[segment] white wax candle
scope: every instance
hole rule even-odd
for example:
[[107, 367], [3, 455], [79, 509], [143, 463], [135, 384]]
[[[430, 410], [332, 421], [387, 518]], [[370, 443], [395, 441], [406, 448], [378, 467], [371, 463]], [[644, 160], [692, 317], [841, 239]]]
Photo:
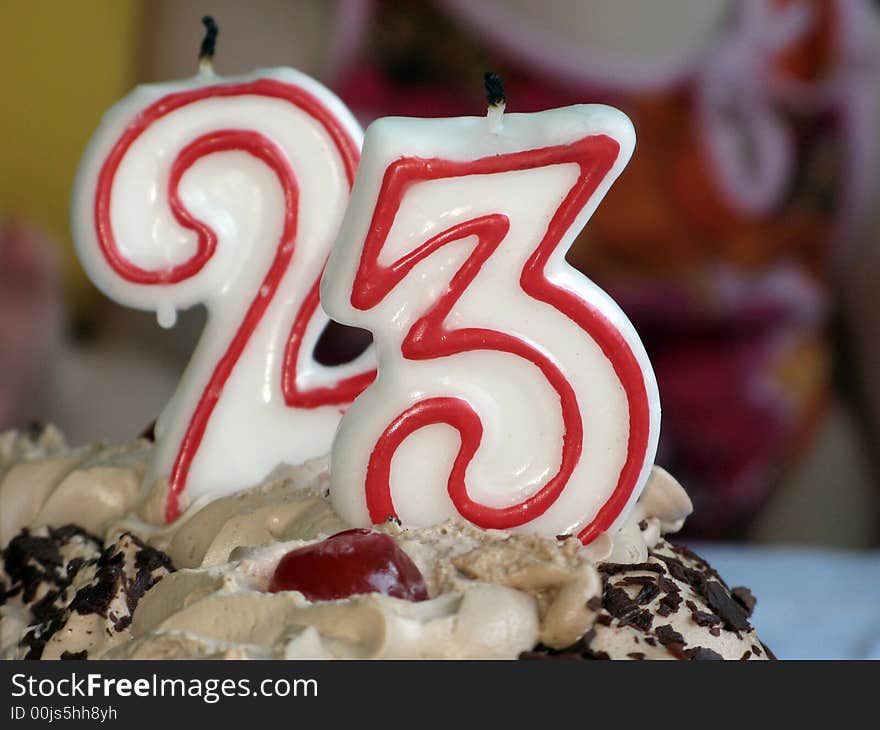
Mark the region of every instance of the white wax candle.
[[258, 482], [281, 462], [298, 463], [327, 453], [342, 411], [373, 377], [371, 351], [345, 366], [325, 368], [312, 358], [313, 346], [328, 321], [319, 306], [317, 284], [348, 200], [362, 136], [359, 125], [338, 98], [314, 80], [292, 69], [263, 70], [235, 78], [218, 78], [206, 64], [195, 78], [173, 83], [139, 87], [109, 111], [84, 156], [73, 194], [73, 230], [78, 254], [89, 276], [106, 295], [127, 306], [155, 311], [162, 326], [172, 326], [178, 310], [204, 303], [209, 317], [198, 346], [174, 396], [159, 418], [149, 479], [170, 478], [165, 518], [172, 521], [192, 501], [225, 494]]
[[635, 133], [626, 115], [605, 106], [575, 106], [532, 114], [505, 114], [493, 109], [488, 118], [380, 119], [368, 129], [353, 194], [321, 285], [322, 305], [337, 320], [372, 330], [379, 359], [379, 376], [344, 415], [331, 455], [331, 498], [337, 511], [353, 525], [369, 525], [393, 515], [408, 525], [429, 525], [458, 515], [480, 526], [555, 535], [576, 533], [585, 543], [620, 524], [643, 488], [655, 455], [660, 421], [659, 396], [650, 362], [630, 322], [609, 296], [564, 261], [565, 253], [632, 154]]

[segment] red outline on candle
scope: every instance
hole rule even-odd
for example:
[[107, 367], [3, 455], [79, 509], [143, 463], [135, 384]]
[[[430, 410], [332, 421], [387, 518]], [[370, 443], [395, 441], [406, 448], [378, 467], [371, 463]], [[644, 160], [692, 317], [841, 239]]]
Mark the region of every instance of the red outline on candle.
[[528, 523], [543, 514], [563, 492], [581, 456], [583, 436], [581, 413], [574, 389], [551, 358], [516, 336], [483, 328], [444, 329], [444, 321], [454, 305], [504, 239], [509, 225], [505, 215], [490, 215], [464, 222], [442, 232], [386, 267], [377, 261], [405, 194], [413, 184], [431, 180], [521, 170], [571, 163], [579, 165], [579, 176], [548, 224], [547, 231], [521, 272], [520, 285], [527, 294], [549, 304], [570, 318], [594, 340], [609, 360], [626, 394], [629, 410], [629, 435], [626, 458], [613, 492], [578, 536], [586, 545], [611, 526], [631, 498], [646, 458], [650, 431], [650, 413], [644, 376], [638, 360], [622, 334], [601, 312], [571, 292], [548, 280], [544, 272], [547, 262], [618, 158], [619, 142], [605, 135], [591, 135], [573, 143], [462, 162], [439, 159], [403, 158], [392, 163], [386, 171], [363, 249], [350, 300], [355, 309], [367, 310], [377, 305], [420, 262], [448, 243], [473, 235], [478, 241], [472, 253], [451, 280], [447, 290], [412, 327], [401, 345], [404, 358], [416, 360], [432, 359], [475, 350], [493, 350], [517, 355], [535, 364], [560, 396], [564, 428], [560, 469], [540, 490], [520, 503], [506, 508], [491, 508], [469, 498], [464, 474], [482, 439], [482, 425], [478, 415], [464, 399], [448, 397], [430, 398], [415, 404], [394, 419], [377, 440], [370, 457], [364, 486], [371, 521], [378, 523], [396, 514], [391, 497], [390, 470], [393, 455], [404, 439], [421, 427], [442, 422], [460, 431], [460, 447], [449, 475], [448, 492], [459, 514], [483, 528], [508, 528]]
[[[359, 160], [358, 147], [340, 121], [312, 94], [297, 86], [272, 79], [259, 79], [251, 82], [209, 86], [167, 95], [140, 112], [126, 128], [109, 153], [99, 173], [95, 197], [94, 214], [98, 245], [109, 266], [123, 279], [141, 285], [168, 285], [181, 282], [197, 274], [213, 256], [217, 242], [216, 234], [207, 226], [190, 215], [179, 198], [177, 188], [182, 176], [188, 168], [203, 156], [217, 152], [237, 150], [249, 153], [269, 166], [277, 176], [284, 192], [285, 206], [284, 228], [274, 258], [261, 286], [266, 295], [258, 294], [252, 301], [228, 348], [216, 365], [192, 415], [172, 468], [165, 511], [165, 520], [170, 523], [180, 515], [180, 498], [212, 412], [234, 367], [272, 298], [294, 255], [297, 220], [298, 189], [295, 175], [283, 151], [266, 137], [254, 131], [229, 129], [213, 131], [194, 140], [181, 151], [172, 164], [167, 191], [171, 210], [179, 223], [197, 233], [197, 251], [180, 265], [158, 270], [149, 270], [136, 266], [124, 257], [115, 240], [110, 215], [113, 180], [128, 149], [150, 125], [179, 108], [205, 99], [249, 95], [280, 99], [300, 108], [321, 124], [331, 138], [340, 156], [350, 188]], [[319, 275], [297, 312], [286, 344], [282, 368], [282, 393], [288, 406], [305, 408], [349, 404], [375, 377], [375, 371], [358, 374], [341, 380], [330, 386], [301, 391], [296, 384], [296, 368], [307, 325], [319, 307]]]

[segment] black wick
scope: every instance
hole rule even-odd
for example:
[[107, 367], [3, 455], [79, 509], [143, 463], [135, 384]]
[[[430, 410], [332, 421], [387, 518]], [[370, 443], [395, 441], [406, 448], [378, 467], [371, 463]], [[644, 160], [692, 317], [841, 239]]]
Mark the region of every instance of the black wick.
[[206, 30], [205, 35], [200, 47], [199, 56], [200, 63], [211, 63], [215, 53], [216, 43], [219, 29], [215, 21], [212, 16], [203, 16], [202, 22]]
[[486, 93], [487, 101], [489, 107], [495, 107], [506, 103], [506, 97], [501, 77], [497, 73], [487, 71], [484, 75], [484, 84]]

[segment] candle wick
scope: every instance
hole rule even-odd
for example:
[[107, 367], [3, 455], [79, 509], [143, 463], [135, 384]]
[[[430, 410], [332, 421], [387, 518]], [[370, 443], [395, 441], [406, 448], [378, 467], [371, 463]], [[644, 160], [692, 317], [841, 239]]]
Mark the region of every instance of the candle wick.
[[215, 54], [217, 40], [219, 29], [213, 17], [207, 15], [202, 18], [202, 22], [205, 27], [205, 34], [200, 46], [199, 57], [199, 68], [201, 72], [213, 73], [213, 58]]
[[487, 116], [490, 126], [490, 130], [495, 133], [500, 133], [503, 125], [503, 115], [506, 105], [506, 97], [500, 76], [493, 72], [486, 72], [484, 75], [484, 83], [488, 107]]

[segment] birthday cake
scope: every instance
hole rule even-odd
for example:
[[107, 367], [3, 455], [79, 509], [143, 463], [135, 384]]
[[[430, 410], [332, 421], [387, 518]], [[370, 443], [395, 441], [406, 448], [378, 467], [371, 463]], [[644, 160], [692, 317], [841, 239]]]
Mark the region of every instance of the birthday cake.
[[370, 529], [350, 530], [327, 500], [329, 479], [326, 459], [279, 469], [262, 483], [232, 495], [192, 505], [170, 526], [161, 520], [167, 480], [141, 487], [153, 443], [145, 437], [123, 445], [70, 448], [55, 428], [0, 433], [0, 638], [3, 658], [53, 659], [144, 658], [244, 658], [739, 659], [772, 659], [748, 621], [755, 602], [746, 588], [730, 589], [705, 560], [666, 539], [681, 527], [692, 506], [683, 488], [658, 466], [624, 525], [584, 545], [574, 537], [551, 538], [478, 528], [459, 520], [421, 528], [405, 528], [393, 520]]
[[[54, 427], [0, 433], [0, 643], [9, 658], [404, 658], [765, 659], [769, 656], [748, 621], [754, 601], [745, 589], [730, 589], [702, 558], [667, 541], [693, 509], [684, 489], [654, 462], [660, 431], [660, 396], [647, 352], [625, 314], [609, 296], [564, 261], [564, 255], [634, 151], [635, 131], [623, 112], [601, 105], [579, 105], [525, 114], [508, 114], [500, 77], [486, 73], [486, 117], [378, 119], [365, 132], [337, 97], [305, 74], [282, 67], [223, 79], [210, 66], [218, 28], [208, 17], [198, 74], [189, 80], [137, 88], [108, 112], [83, 157], [72, 197], [72, 231], [80, 260], [93, 282], [116, 302], [156, 313], [161, 326], [172, 327], [178, 310], [204, 304], [208, 323], [177, 389], [157, 420], [154, 439], [70, 448]], [[325, 363], [316, 357], [330, 319], [371, 333], [374, 345], [346, 362]]]

